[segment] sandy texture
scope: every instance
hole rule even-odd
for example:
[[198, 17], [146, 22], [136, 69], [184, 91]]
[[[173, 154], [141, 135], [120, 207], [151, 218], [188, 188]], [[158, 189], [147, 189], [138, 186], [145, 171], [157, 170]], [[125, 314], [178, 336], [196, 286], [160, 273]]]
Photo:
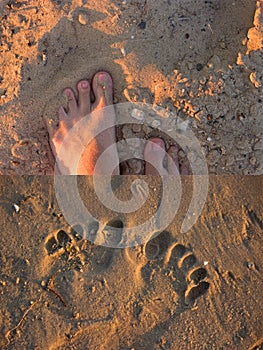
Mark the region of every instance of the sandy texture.
[[[66, 350], [136, 350], [263, 349], [262, 296], [262, 272], [263, 176], [243, 176], [263, 173], [263, 102], [262, 41], [263, 1], [245, 0], [209, 0], [205, 1], [183, 0], [123, 0], [37, 0], [21, 1], [0, 1], [0, 174], [51, 174], [53, 169], [49, 157], [48, 137], [43, 118], [57, 120], [57, 110], [60, 104], [66, 105], [61, 93], [66, 86], [76, 87], [78, 80], [92, 77], [95, 72], [102, 69], [111, 72], [114, 82], [114, 103], [143, 101], [154, 105], [157, 110], [161, 107], [174, 118], [175, 124], [179, 118], [194, 132], [206, 157], [210, 176], [209, 193], [202, 214], [191, 229], [184, 233], [180, 231], [194, 188], [191, 176], [183, 178], [183, 194], [179, 210], [171, 224], [163, 232], [149, 228], [152, 239], [133, 248], [117, 249], [96, 245], [82, 237], [78, 219], [73, 226], [68, 224], [56, 200], [53, 176], [0, 176], [0, 348], [6, 350]], [[117, 214], [102, 204], [95, 195], [91, 177], [78, 177], [78, 185], [83, 202], [96, 219], [86, 228], [94, 240], [103, 235], [121, 241], [120, 237], [105, 229], [105, 224], [119, 229], [138, 225], [154, 215], [162, 199], [161, 177], [152, 178], [144, 177], [150, 192], [145, 205], [130, 214]], [[167, 145], [172, 141], [157, 129], [158, 122], [151, 125], [125, 125], [118, 128], [118, 139], [145, 138], [162, 135]], [[120, 201], [130, 200], [132, 177], [116, 177], [113, 181], [114, 192]], [[127, 173], [140, 174], [143, 170], [143, 162], [133, 158], [124, 165]], [[139, 141], [130, 144], [134, 157], [142, 151]], [[168, 204], [165, 209], [166, 214], [175, 212], [174, 205]], [[213, 174], [233, 174], [237, 176], [213, 176]], [[69, 190], [65, 185], [64, 193], [69, 196]]]
[[[262, 1], [246, 0], [229, 1], [225, 0], [194, 1], [190, 0], [135, 1], [99, 0], [82, 1], [78, 0], [64, 1], [54, 0], [3, 1], [0, 6], [1, 23], [0, 32], [0, 89], [1, 97], [0, 138], [1, 156], [0, 171], [4, 174], [45, 174], [51, 171], [48, 155], [47, 134], [42, 117], [57, 119], [56, 112], [60, 104], [64, 102], [61, 95], [63, 88], [70, 86], [75, 87], [78, 80], [91, 77], [99, 69], [106, 69], [112, 74], [115, 85], [115, 102], [142, 101], [159, 105], [174, 113], [174, 118], [180, 117], [188, 123], [200, 141], [208, 162], [210, 173], [223, 174], [261, 174], [263, 165], [262, 147]], [[119, 131], [119, 139], [133, 136], [145, 138], [159, 133], [157, 129], [141, 127], [126, 127]], [[132, 161], [127, 165], [132, 173], [141, 173], [141, 165]]]
[[[177, 216], [171, 225], [145, 245], [124, 249], [113, 249], [94, 245], [84, 239], [66, 223], [56, 203], [52, 178], [42, 177], [20, 178], [0, 177], [0, 223], [2, 230], [0, 238], [0, 321], [0, 339], [1, 349], [57, 349], [115, 349], [129, 350], [154, 349], [207, 349], [262, 349], [262, 311], [260, 305], [262, 298], [262, 231], [263, 227], [262, 204], [263, 177], [240, 177], [211, 177], [209, 194], [202, 215], [191, 230], [185, 234], [180, 234], [180, 225], [189, 201], [190, 177], [183, 179], [185, 196]], [[79, 187], [100, 223], [100, 231], [107, 222], [116, 227], [123, 223], [127, 226], [146, 219], [141, 210], [122, 217], [101, 209], [87, 178], [81, 178], [79, 182]], [[161, 198], [155, 195], [160, 187], [159, 179], [146, 179], [151, 189], [149, 199], [142, 210], [149, 215], [155, 211], [154, 206]], [[116, 194], [127, 193], [131, 182], [126, 178], [116, 190]], [[95, 236], [98, 230], [98, 222], [94, 221], [92, 228]]]

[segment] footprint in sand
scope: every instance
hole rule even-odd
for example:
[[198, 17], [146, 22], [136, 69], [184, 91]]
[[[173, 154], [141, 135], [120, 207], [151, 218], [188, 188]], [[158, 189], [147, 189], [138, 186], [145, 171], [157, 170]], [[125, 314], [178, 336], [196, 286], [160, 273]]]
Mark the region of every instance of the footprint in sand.
[[52, 255], [61, 250], [65, 250], [66, 248], [72, 241], [71, 237], [63, 230], [60, 230], [56, 233], [51, 235], [51, 236], [47, 241], [45, 245], [48, 255]]
[[149, 241], [144, 247], [143, 251], [148, 261], [141, 269], [141, 274], [143, 279], [147, 285], [152, 284], [157, 280], [155, 276], [159, 273], [168, 277], [173, 289], [179, 297], [179, 301], [181, 305], [192, 306], [198, 298], [206, 293], [209, 287], [209, 283], [207, 280], [207, 272], [205, 268], [201, 267], [192, 251], [183, 245], [178, 243], [170, 243], [170, 236], [169, 232], [162, 232], [156, 237]]
[[[68, 230], [60, 230], [50, 234], [45, 243], [45, 248], [49, 257], [56, 257], [65, 258], [68, 264], [70, 263], [73, 266], [82, 271], [89, 264], [89, 272], [102, 272], [107, 270], [111, 266], [115, 253], [115, 249], [93, 244], [95, 242], [98, 235], [99, 227], [99, 223], [94, 221], [95, 222], [90, 223], [87, 229], [89, 240], [84, 239], [84, 231], [80, 224], [75, 225]], [[109, 221], [105, 226], [112, 227], [122, 227], [119, 220]], [[110, 234], [111, 233], [109, 229], [106, 233]]]
[[82, 271], [84, 264], [83, 255], [77, 241], [78, 233], [71, 229], [71, 233], [65, 232], [67, 231], [62, 229], [50, 234], [46, 241], [45, 246], [46, 251], [48, 256], [52, 258], [57, 258], [56, 261], [62, 263], [62, 266], [67, 266], [70, 270], [74, 269], [78, 271]]
[[[65, 307], [70, 304], [75, 305], [74, 295], [74, 281], [80, 278], [80, 274], [83, 281], [87, 279], [91, 281], [99, 279], [103, 273], [107, 272], [112, 265], [114, 257], [118, 250], [96, 245], [83, 237], [85, 237], [83, 228], [79, 225], [74, 225], [73, 227], [62, 229], [51, 233], [46, 239], [44, 247], [48, 261], [46, 272], [42, 279], [48, 281], [43, 285], [49, 292], [55, 296], [57, 301]], [[99, 229], [99, 223], [93, 222], [88, 226], [89, 234], [94, 236], [95, 242]], [[120, 226], [119, 222], [114, 222], [107, 223], [107, 226], [116, 225]]]
[[119, 220], [112, 220], [104, 225], [104, 227], [100, 229], [99, 224], [95, 222], [90, 223], [87, 229], [88, 235], [89, 240], [85, 240], [86, 243], [84, 252], [85, 252], [86, 259], [90, 264], [91, 271], [97, 273], [102, 273], [108, 270], [112, 265], [114, 256], [118, 251], [118, 249], [110, 248], [103, 245], [97, 245], [100, 241], [100, 236], [103, 236], [103, 241], [110, 240], [111, 244], [116, 245], [120, 242], [121, 234], [116, 234], [114, 228], [123, 229], [123, 223]]

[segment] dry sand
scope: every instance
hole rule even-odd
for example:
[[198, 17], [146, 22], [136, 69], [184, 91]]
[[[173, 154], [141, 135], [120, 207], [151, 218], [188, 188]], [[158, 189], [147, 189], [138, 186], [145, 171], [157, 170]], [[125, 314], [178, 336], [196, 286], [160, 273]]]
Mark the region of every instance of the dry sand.
[[[115, 349], [129, 350], [154, 349], [162, 350], [201, 349], [262, 349], [262, 310], [261, 306], [263, 285], [262, 278], [262, 231], [263, 227], [262, 198], [263, 178], [252, 176], [212, 176], [207, 200], [202, 214], [192, 229], [184, 234], [180, 234], [180, 225], [189, 201], [189, 189], [191, 185], [191, 176], [183, 179], [185, 196], [179, 211], [172, 224], [147, 244], [125, 249], [116, 249], [93, 245], [75, 232], [65, 221], [56, 203], [52, 177], [2, 177], [0, 181], [0, 224], [2, 229], [0, 239], [0, 275], [1, 349], [57, 349]], [[129, 226], [142, 220], [141, 210], [122, 217], [100, 208], [87, 178], [83, 177], [79, 181], [79, 188], [101, 224], [114, 220], [117, 227], [120, 221]], [[160, 186], [159, 179], [146, 177], [152, 194], [144, 206], [145, 213], [151, 214], [160, 198], [154, 194]], [[119, 186], [117, 193], [127, 193], [130, 185], [128, 177]], [[94, 220], [93, 231], [98, 226]]]
[[[78, 80], [92, 77], [95, 72], [104, 68], [113, 75], [115, 103], [143, 101], [163, 108], [186, 122], [199, 140], [207, 160], [210, 177], [209, 193], [202, 214], [192, 228], [185, 233], [179, 233], [193, 190], [192, 177], [183, 178], [183, 198], [178, 213], [171, 224], [162, 232], [150, 232], [157, 236], [147, 243], [133, 248], [115, 249], [91, 244], [67, 223], [55, 198], [53, 178], [46, 176], [0, 176], [0, 348], [7, 350], [63, 350], [68, 349], [87, 350], [150, 350], [221, 349], [256, 350], [263, 349], [262, 284], [263, 176], [245, 176], [263, 174], [263, 94], [262, 47], [263, 1], [243, 0], [211, 0], [205, 1], [183, 0], [127, 0], [123, 1], [111, 0], [37, 0], [21, 1], [5, 0], [0, 2], [0, 155], [0, 175], [45, 175], [53, 172], [48, 156], [48, 140], [43, 118], [57, 119], [57, 107], [63, 103], [62, 90], [67, 86], [75, 87]], [[81, 177], [77, 180], [83, 201], [97, 219], [88, 229], [96, 236], [98, 224], [131, 227], [154, 215], [160, 201], [160, 178], [145, 178], [151, 188], [148, 200], [140, 210], [128, 215], [118, 215], [101, 204], [96, 196], [90, 178]], [[118, 139], [159, 135], [159, 130], [141, 125], [118, 128]], [[115, 193], [121, 201], [129, 199], [131, 178], [116, 180]], [[132, 160], [126, 163], [129, 172], [140, 175], [143, 162]], [[167, 206], [167, 212], [174, 212], [173, 206]]]
[[[210, 174], [261, 174], [263, 165], [262, 152], [263, 145], [262, 118], [263, 107], [262, 84], [262, 37], [263, 9], [262, 1], [246, 0], [214, 0], [204, 1], [182, 0], [143, 1], [129, 0], [124, 1], [110, 0], [68, 0], [12, 1], [1, 1], [0, 8], [1, 22], [0, 91], [1, 95], [0, 140], [1, 156], [0, 171], [4, 174], [49, 174], [51, 170], [47, 155], [48, 143], [43, 117], [57, 119], [57, 110], [62, 101], [62, 90], [67, 86], [75, 87], [78, 80], [85, 78], [91, 79], [94, 73], [100, 69], [108, 70], [112, 74], [115, 85], [115, 102], [142, 101], [162, 106], [187, 121], [199, 140], [207, 158]], [[139, 128], [123, 127], [118, 136], [125, 139], [133, 136], [146, 138], [159, 132], [143, 126]], [[130, 161], [131, 173], [140, 173], [141, 166]]]

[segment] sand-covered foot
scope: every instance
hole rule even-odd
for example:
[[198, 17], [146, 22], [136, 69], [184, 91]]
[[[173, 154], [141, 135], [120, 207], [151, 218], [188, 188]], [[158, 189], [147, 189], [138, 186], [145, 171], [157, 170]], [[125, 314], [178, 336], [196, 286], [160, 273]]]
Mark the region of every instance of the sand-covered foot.
[[[83, 175], [92, 175], [96, 174], [101, 175], [115, 175], [119, 174], [119, 169], [118, 165], [119, 161], [116, 145], [116, 139], [114, 123], [115, 121], [115, 113], [113, 103], [113, 84], [111, 76], [105, 72], [98, 72], [94, 77], [92, 83], [92, 88], [87, 80], [80, 81], [77, 86], [78, 94], [78, 99], [71, 88], [65, 88], [64, 93], [67, 98], [67, 111], [61, 106], [59, 110], [59, 125], [57, 129], [47, 123], [47, 125], [52, 152], [57, 162], [58, 169], [57, 170], [60, 174]], [[98, 159], [110, 145], [113, 145], [107, 153], [102, 162], [97, 163]], [[95, 97], [95, 102], [91, 105], [90, 93], [91, 87]], [[108, 125], [112, 126], [101, 133], [101, 127]], [[115, 164], [113, 172], [112, 171], [112, 165]], [[86, 145], [85, 140], [89, 140]], [[82, 154], [80, 155], [80, 149]]]
[[176, 176], [180, 175], [187, 175], [188, 173], [187, 168], [185, 167], [180, 168], [178, 158], [179, 147], [176, 144], [171, 146], [166, 153], [164, 141], [159, 138], [151, 138], [147, 143], [144, 150], [144, 158], [146, 163], [145, 166], [145, 175], [172, 175]]

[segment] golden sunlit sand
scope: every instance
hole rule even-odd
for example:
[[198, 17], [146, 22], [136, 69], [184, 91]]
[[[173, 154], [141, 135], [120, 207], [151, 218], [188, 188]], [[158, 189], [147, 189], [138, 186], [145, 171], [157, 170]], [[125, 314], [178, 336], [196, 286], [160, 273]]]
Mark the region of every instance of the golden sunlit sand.
[[[55, 350], [150, 350], [225, 349], [262, 350], [262, 236], [263, 224], [262, 207], [263, 137], [262, 50], [263, 2], [253, 0], [215, 0], [205, 1], [183, 0], [17, 0], [1, 0], [0, 6], [0, 175], [0, 190], [0, 348], [6, 350], [16, 349]], [[159, 217], [146, 233], [153, 239], [135, 246], [123, 249], [97, 245], [105, 239], [113, 240], [118, 245], [126, 228], [136, 227], [155, 215], [160, 206], [163, 190], [160, 177], [144, 177], [149, 189], [149, 196], [143, 206], [130, 214], [119, 213], [105, 206], [99, 199], [107, 198], [110, 187], [97, 198], [91, 177], [78, 177], [77, 184], [80, 197], [95, 219], [85, 227], [90, 237], [83, 237], [83, 229], [76, 216], [75, 222], [70, 225], [57, 201], [54, 176], [26, 176], [53, 174], [45, 120], [58, 123], [58, 107], [67, 105], [61, 93], [66, 86], [76, 90], [77, 81], [90, 78], [99, 70], [110, 71], [114, 82], [114, 103], [143, 102], [153, 106], [165, 118], [171, 116], [171, 129], [180, 121], [182, 130], [190, 127], [206, 159], [209, 173], [208, 195], [200, 216], [196, 215], [203, 194], [200, 188], [196, 209], [186, 216], [196, 184], [193, 176], [182, 176], [182, 196], [177, 214], [174, 204], [168, 203], [162, 212], [167, 216], [174, 213], [174, 220], [164, 229], [159, 230]], [[161, 135], [168, 146], [171, 139], [160, 130], [161, 122], [155, 118], [149, 126], [142, 122], [118, 126], [117, 140], [137, 139], [129, 145], [135, 157], [124, 164], [128, 174], [140, 175], [144, 169], [137, 137], [144, 140]], [[139, 176], [114, 178], [111, 185], [118, 200], [128, 202], [132, 197], [133, 182]], [[181, 224], [188, 217], [196, 219], [192, 227], [182, 233]], [[70, 189], [65, 185], [62, 192], [73, 206], [76, 197], [70, 198]], [[132, 120], [143, 121], [141, 110], [132, 110]], [[122, 234], [116, 235], [109, 227], [118, 228]], [[78, 208], [72, 207], [72, 212], [78, 214]]]

